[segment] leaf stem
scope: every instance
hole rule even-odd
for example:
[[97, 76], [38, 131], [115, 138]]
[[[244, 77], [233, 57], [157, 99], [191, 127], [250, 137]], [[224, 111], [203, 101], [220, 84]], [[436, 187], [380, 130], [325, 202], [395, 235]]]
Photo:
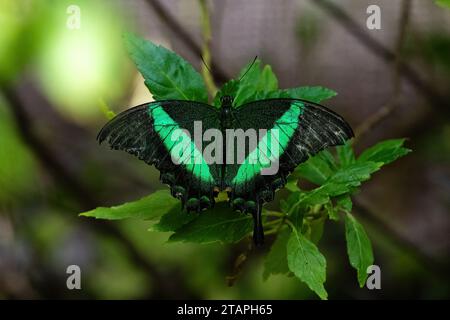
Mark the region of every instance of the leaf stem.
[[285, 223], [290, 226], [293, 232], [297, 232], [296, 228], [292, 222], [288, 219], [285, 219]]
[[271, 226], [273, 225], [277, 225], [281, 222], [282, 218], [278, 218], [280, 219], [275, 219], [265, 223], [264, 226], [265, 227]]
[[275, 217], [282, 218], [286, 215], [283, 213], [272, 211], [267, 211], [263, 213], [263, 216], [266, 216], [271, 217], [269, 216]]

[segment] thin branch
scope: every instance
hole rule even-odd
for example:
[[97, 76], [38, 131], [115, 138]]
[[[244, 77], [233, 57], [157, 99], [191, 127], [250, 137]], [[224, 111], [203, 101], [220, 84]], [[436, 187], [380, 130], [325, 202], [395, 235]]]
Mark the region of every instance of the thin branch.
[[210, 46], [212, 37], [210, 19], [210, 15], [208, 5], [206, 0], [199, 0], [200, 10], [201, 8], [202, 28], [203, 37], [202, 58], [203, 62], [202, 67], [202, 75], [207, 88], [209, 94], [211, 98], [214, 98], [217, 92], [217, 88], [215, 84], [211, 74], [208, 66], [211, 65], [211, 55]]
[[[388, 63], [394, 62], [396, 58], [396, 54], [374, 38], [362, 28], [360, 24], [354, 20], [334, 2], [327, 0], [314, 0], [313, 3], [317, 5], [327, 13], [334, 18], [351, 34], [361, 42], [362, 44], [376, 55]], [[433, 106], [448, 114], [450, 110], [447, 99], [440, 94], [432, 85], [428, 83], [408, 64], [402, 61], [399, 65], [401, 75], [407, 79], [416, 89], [422, 93]]]
[[[164, 22], [171, 31], [175, 33], [178, 37], [197, 57], [202, 58], [202, 50], [196, 42], [181, 24], [170, 14], [158, 0], [147, 0], [146, 3], [153, 9], [160, 19]], [[230, 79], [229, 78], [224, 71], [220, 68], [216, 62], [212, 59], [210, 66], [213, 71], [213, 78], [219, 83], [223, 83]]]
[[407, 31], [409, 26], [411, 9], [412, 4], [410, 0], [402, 0], [400, 17], [399, 22], [399, 34], [397, 38], [395, 52], [395, 59], [393, 65], [392, 79], [393, 85], [393, 92], [392, 96], [386, 105], [385, 105], [358, 126], [355, 131], [355, 138], [353, 143], [356, 144], [361, 138], [365, 134], [370, 131], [374, 127], [380, 123], [392, 113], [398, 106], [401, 93], [402, 79], [400, 74], [402, 61], [403, 49], [405, 43]]
[[[44, 169], [49, 173], [52, 178], [63, 186], [79, 202], [83, 209], [87, 210], [100, 205], [98, 201], [92, 197], [90, 192], [77, 180], [57, 157], [52, 152], [33, 132], [33, 124], [26, 112], [19, 97], [13, 88], [5, 86], [2, 90], [3, 95], [11, 111], [22, 139], [34, 154]], [[125, 247], [130, 259], [134, 264], [142, 269], [151, 277], [149, 280], [154, 286], [154, 291], [158, 297], [164, 298], [183, 297], [189, 296], [188, 291], [180, 281], [174, 279], [166, 274], [161, 273], [155, 265], [151, 264], [149, 260], [139, 252], [132, 242], [127, 237], [117, 226], [108, 221], [91, 220], [85, 225], [108, 236], [112, 237], [118, 241]], [[80, 218], [79, 223], [83, 223]]]

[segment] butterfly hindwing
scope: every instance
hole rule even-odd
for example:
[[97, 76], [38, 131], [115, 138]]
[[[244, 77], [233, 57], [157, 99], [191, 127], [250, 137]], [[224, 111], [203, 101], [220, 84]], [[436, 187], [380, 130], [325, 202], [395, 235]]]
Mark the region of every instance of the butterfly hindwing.
[[173, 195], [182, 200], [189, 210], [200, 210], [214, 204], [213, 189], [221, 184], [221, 168], [216, 164], [208, 165], [202, 157], [202, 147], [195, 144], [194, 139], [194, 126], [196, 122], [202, 124], [198, 129], [201, 136], [207, 129], [220, 127], [217, 109], [206, 104], [187, 101], [169, 100], [167, 101], [159, 101], [138, 106], [121, 113], [105, 125], [98, 135], [99, 142], [107, 141], [112, 148], [123, 150], [156, 167], [160, 171], [162, 182], [170, 186]]

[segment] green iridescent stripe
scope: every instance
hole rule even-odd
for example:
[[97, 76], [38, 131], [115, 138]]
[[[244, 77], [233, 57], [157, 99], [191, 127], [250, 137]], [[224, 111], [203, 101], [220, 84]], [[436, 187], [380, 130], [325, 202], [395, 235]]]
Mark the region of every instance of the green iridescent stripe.
[[[298, 126], [298, 120], [305, 107], [304, 104], [299, 101], [294, 101], [291, 105], [289, 109], [276, 121], [272, 129], [268, 130], [266, 135], [261, 139], [256, 148], [256, 149], [251, 152], [240, 166], [236, 175], [232, 181], [233, 185], [241, 184], [251, 180], [260, 173], [262, 169], [270, 167], [273, 162], [278, 160], [288, 145]], [[279, 132], [278, 141], [272, 141], [272, 130], [276, 129]], [[278, 152], [273, 152], [272, 143], [276, 143], [278, 147]], [[261, 150], [268, 151], [265, 155]]]
[[[191, 138], [184, 132], [176, 136], [179, 138], [172, 141], [172, 135], [176, 130], [180, 130], [182, 129], [159, 104], [153, 104], [149, 109], [150, 116], [153, 118], [155, 131], [157, 132], [164, 145], [173, 158], [180, 164], [184, 165], [186, 169], [203, 182], [212, 183], [214, 180], [210, 172], [208, 164], [204, 160], [201, 152], [197, 148]], [[186, 156], [185, 152], [189, 148], [180, 148], [180, 153], [175, 155], [172, 151], [181, 141], [188, 141], [188, 145], [190, 148], [190, 157]]]

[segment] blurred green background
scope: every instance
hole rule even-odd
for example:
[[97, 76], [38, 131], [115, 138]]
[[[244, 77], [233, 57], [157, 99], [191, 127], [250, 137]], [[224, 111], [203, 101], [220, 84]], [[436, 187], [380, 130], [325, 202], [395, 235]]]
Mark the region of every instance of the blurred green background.
[[[129, 299], [134, 298], [315, 299], [314, 294], [295, 278], [275, 275], [266, 282], [262, 281], [262, 261], [268, 247], [253, 251], [234, 286], [228, 288], [225, 277], [233, 273], [233, 263], [247, 245], [227, 246], [221, 245], [165, 244], [168, 234], [147, 232], [151, 222], [133, 221], [107, 222], [78, 217], [79, 212], [136, 199], [162, 187], [157, 170], [124, 153], [110, 152], [96, 144], [95, 136], [106, 120], [104, 112], [107, 106], [116, 112], [152, 99], [141, 78], [127, 56], [122, 43], [122, 32], [133, 31], [176, 52], [201, 70], [202, 25], [198, 0], [126, 0], [102, 1], [0, 0], [0, 298], [96, 298]], [[231, 77], [256, 55], [273, 68], [280, 80], [280, 86], [321, 85], [337, 91], [339, 95], [327, 104], [345, 117], [354, 128], [363, 128], [395, 100], [395, 106], [360, 137], [359, 149], [382, 139], [408, 136], [408, 145], [414, 152], [378, 173], [362, 189], [354, 213], [365, 226], [374, 245], [375, 261], [382, 270], [382, 290], [360, 289], [347, 257], [343, 225], [327, 223], [320, 247], [328, 261], [326, 286], [331, 299], [389, 299], [398, 298], [441, 299], [450, 297], [450, 121], [450, 9], [447, 1], [403, 0], [291, 0], [273, 1], [263, 0], [208, 1], [211, 14], [213, 73], [218, 84]], [[82, 290], [68, 290], [66, 286], [66, 267], [72, 264], [80, 265], [82, 272]], [[372, 4], [381, 7], [381, 30], [370, 30], [366, 27], [367, 7]]]

